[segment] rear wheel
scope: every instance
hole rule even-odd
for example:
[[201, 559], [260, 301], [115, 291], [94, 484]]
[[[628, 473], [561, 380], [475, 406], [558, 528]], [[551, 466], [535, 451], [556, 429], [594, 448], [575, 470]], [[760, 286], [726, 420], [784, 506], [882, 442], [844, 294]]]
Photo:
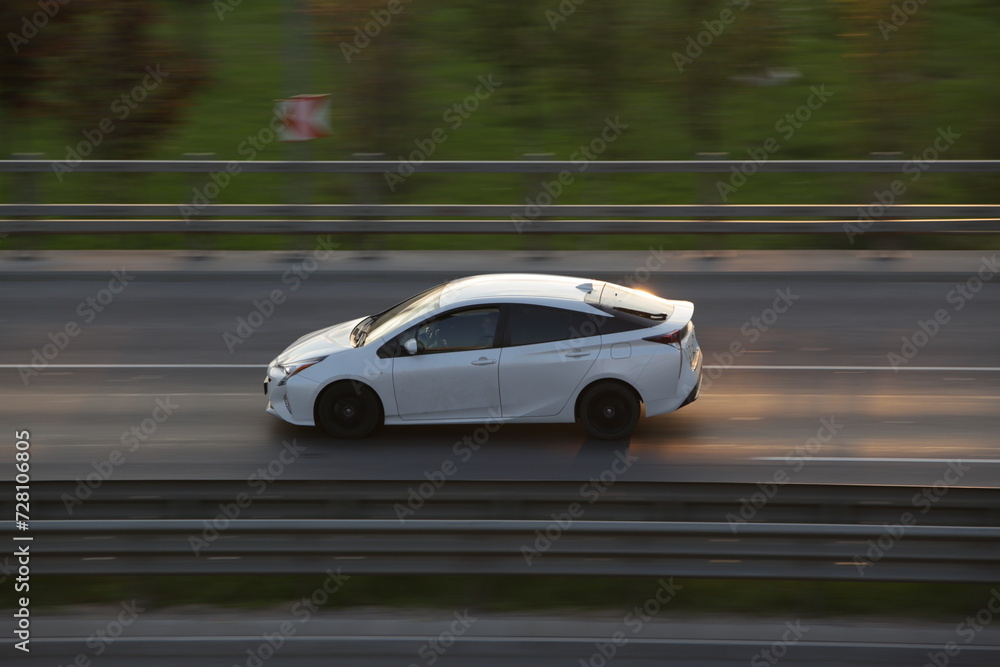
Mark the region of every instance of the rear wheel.
[[380, 411], [378, 398], [370, 388], [358, 382], [344, 382], [332, 386], [324, 391], [317, 404], [316, 413], [317, 423], [333, 437], [341, 439], [355, 439], [367, 437], [380, 423]]
[[605, 383], [595, 385], [586, 390], [581, 399], [580, 414], [583, 424], [590, 434], [598, 439], [611, 440], [625, 438], [631, 433], [638, 421], [640, 410], [639, 402], [635, 395], [627, 388], [617, 383]]

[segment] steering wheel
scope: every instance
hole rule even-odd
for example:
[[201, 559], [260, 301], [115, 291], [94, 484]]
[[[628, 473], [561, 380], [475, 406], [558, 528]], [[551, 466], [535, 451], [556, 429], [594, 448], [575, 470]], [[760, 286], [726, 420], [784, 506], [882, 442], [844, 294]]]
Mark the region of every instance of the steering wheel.
[[436, 329], [432, 329], [429, 325], [419, 329], [416, 336], [417, 341], [421, 343], [425, 348], [434, 349], [442, 346], [446, 346], [446, 341], [440, 336], [440, 332]]

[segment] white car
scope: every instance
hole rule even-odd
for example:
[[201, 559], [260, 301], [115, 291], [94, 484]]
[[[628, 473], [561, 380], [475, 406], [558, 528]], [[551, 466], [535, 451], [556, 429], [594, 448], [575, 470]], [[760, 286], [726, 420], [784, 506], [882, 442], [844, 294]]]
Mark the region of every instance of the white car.
[[603, 281], [550, 275], [494, 274], [464, 278], [436, 286], [382, 312], [315, 331], [300, 338], [270, 363], [264, 385], [268, 411], [295, 425], [319, 425], [336, 438], [362, 438], [381, 424], [571, 423], [579, 420], [597, 439], [624, 439], [635, 427], [643, 403], [647, 417], [672, 412], [698, 398], [703, 356], [695, 337], [691, 302], [670, 300]]

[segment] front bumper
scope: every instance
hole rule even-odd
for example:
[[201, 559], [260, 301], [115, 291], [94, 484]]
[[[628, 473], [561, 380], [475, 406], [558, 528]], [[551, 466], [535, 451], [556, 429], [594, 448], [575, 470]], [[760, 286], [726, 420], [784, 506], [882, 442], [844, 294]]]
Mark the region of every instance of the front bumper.
[[317, 383], [297, 376], [291, 378], [283, 385], [279, 384], [285, 377], [284, 372], [275, 365], [270, 365], [263, 384], [265, 394], [268, 399], [266, 411], [290, 423], [298, 425], [314, 425], [312, 406]]

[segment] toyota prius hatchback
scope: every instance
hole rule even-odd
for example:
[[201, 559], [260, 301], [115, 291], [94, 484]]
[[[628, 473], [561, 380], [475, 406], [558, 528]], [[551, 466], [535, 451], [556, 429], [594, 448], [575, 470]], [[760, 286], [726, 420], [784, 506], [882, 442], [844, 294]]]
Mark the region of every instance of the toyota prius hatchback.
[[302, 336], [270, 363], [264, 385], [268, 412], [296, 425], [319, 425], [335, 438], [362, 438], [382, 424], [543, 423], [582, 423], [592, 436], [602, 439], [623, 439], [634, 429], [644, 405], [646, 417], [672, 412], [698, 398], [703, 360], [692, 323], [693, 303], [662, 298], [603, 281], [550, 275], [494, 274], [459, 279], [432, 288], [379, 313], [337, 324]]

